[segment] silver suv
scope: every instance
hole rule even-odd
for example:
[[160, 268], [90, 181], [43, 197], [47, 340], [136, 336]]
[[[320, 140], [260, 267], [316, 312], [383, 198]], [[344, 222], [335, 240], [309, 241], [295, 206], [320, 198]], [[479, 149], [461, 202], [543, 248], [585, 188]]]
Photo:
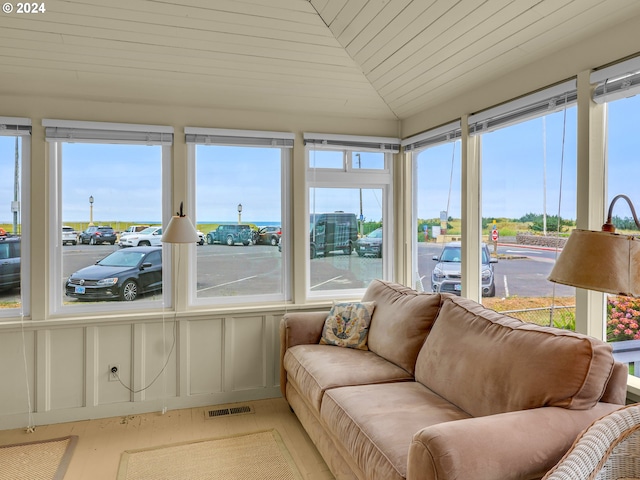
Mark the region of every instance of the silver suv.
[[[432, 273], [431, 282], [433, 292], [443, 292], [461, 295], [461, 242], [448, 242], [444, 247], [439, 256], [433, 256], [433, 260], [438, 262], [434, 268]], [[491, 297], [495, 296], [495, 281], [493, 264], [497, 263], [497, 259], [491, 257], [487, 245], [483, 242], [481, 247], [482, 267], [481, 273], [482, 279], [482, 295], [486, 297]]]

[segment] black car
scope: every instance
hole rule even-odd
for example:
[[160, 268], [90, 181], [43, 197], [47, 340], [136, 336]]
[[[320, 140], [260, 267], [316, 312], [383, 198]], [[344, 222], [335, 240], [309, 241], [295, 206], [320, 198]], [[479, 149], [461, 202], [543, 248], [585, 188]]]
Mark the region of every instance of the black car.
[[162, 247], [153, 247], [145, 246], [118, 250], [105, 257], [94, 265], [80, 269], [68, 278], [65, 289], [66, 295], [74, 298], [91, 300], [116, 299], [127, 301], [134, 301], [139, 295], [162, 290]]
[[4, 235], [0, 237], [0, 291], [20, 287], [21, 263], [20, 253], [21, 247], [20, 236], [8, 236]]
[[89, 226], [85, 231], [81, 232], [78, 239], [80, 244], [86, 244], [95, 245], [103, 243], [110, 243], [111, 245], [115, 244], [117, 238], [115, 232], [111, 226]]
[[230, 246], [234, 245], [237, 243], [241, 243], [246, 246], [252, 243], [252, 230], [249, 225], [235, 224], [227, 224], [223, 225], [219, 225], [215, 230], [211, 231], [207, 234], [207, 244], [224, 243]]

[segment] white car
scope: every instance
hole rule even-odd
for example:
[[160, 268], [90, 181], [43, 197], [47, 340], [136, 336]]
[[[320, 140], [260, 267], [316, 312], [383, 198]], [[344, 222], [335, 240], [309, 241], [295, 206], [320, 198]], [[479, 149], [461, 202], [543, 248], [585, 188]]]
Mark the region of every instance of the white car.
[[68, 226], [62, 226], [62, 245], [69, 244], [76, 245], [78, 241], [78, 235], [76, 231], [72, 227]]
[[123, 245], [123, 239], [128, 236], [132, 234], [140, 232], [146, 228], [148, 228], [148, 225], [133, 225], [131, 226], [130, 226], [122, 232], [120, 233], [119, 238], [118, 245], [122, 247]]
[[120, 245], [123, 247], [146, 246], [161, 246], [162, 229], [161, 225], [156, 227], [149, 227], [139, 232], [131, 234], [120, 240]]
[[204, 233], [198, 230], [197, 229], [197, 234], [199, 239], [197, 243], [199, 245], [203, 245], [205, 242], [205, 237]]

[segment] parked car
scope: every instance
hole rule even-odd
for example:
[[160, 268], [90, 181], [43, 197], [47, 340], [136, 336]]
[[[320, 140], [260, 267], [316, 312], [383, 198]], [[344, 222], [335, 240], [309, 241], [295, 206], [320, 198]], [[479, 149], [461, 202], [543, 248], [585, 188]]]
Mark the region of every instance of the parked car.
[[197, 230], [197, 234], [199, 239], [197, 243], [199, 245], [203, 245], [205, 242], [205, 236], [203, 232], [199, 230]]
[[355, 250], [360, 257], [367, 256], [382, 257], [382, 248], [383, 232], [382, 228], [377, 228], [365, 236], [357, 240]]
[[66, 283], [65, 290], [66, 295], [74, 298], [91, 300], [110, 299], [117, 299], [131, 302], [143, 294], [162, 290], [162, 247], [136, 247], [134, 248], [118, 250], [108, 255], [93, 265], [81, 269], [71, 274]]
[[[461, 294], [461, 242], [450, 242], [444, 245], [441, 255], [432, 257], [437, 263], [433, 270], [431, 283], [433, 292], [442, 292], [453, 293], [459, 295]], [[481, 250], [481, 255], [482, 267], [481, 271], [482, 279], [482, 295], [486, 297], [491, 297], [495, 296], [495, 286], [494, 269], [493, 264], [497, 263], [497, 259], [491, 257], [486, 243], [482, 243]]]
[[78, 234], [73, 227], [67, 226], [62, 226], [62, 245], [69, 244], [76, 245], [78, 241]]
[[310, 219], [310, 258], [315, 258], [318, 254], [326, 255], [332, 251], [340, 250], [346, 255], [351, 255], [358, 237], [357, 221], [355, 213], [348, 213], [337, 211], [338, 212], [311, 214]]
[[82, 244], [86, 244], [95, 245], [103, 243], [110, 243], [112, 246], [116, 241], [116, 234], [111, 226], [90, 226], [79, 235], [79, 242]]
[[257, 231], [256, 244], [266, 244], [274, 246], [277, 246], [279, 240], [281, 236], [281, 228], [278, 226], [266, 226], [264, 227], [260, 227]]
[[252, 230], [249, 225], [235, 224], [227, 224], [223, 225], [220, 225], [214, 230], [207, 234], [207, 244], [224, 243], [230, 246], [241, 242], [245, 246], [250, 244], [252, 239]]
[[128, 227], [121, 233], [120, 232], [118, 244], [122, 247], [122, 239], [127, 236], [141, 231], [148, 227], [148, 225], [132, 225]]
[[151, 226], [153, 227], [148, 227], [139, 232], [130, 234], [120, 241], [120, 246], [125, 247], [148, 246], [158, 246], [162, 245], [161, 239], [162, 235], [162, 226]]
[[12, 236], [2, 235], [0, 238], [0, 291], [7, 290], [20, 287], [21, 271], [21, 238], [17, 236]]

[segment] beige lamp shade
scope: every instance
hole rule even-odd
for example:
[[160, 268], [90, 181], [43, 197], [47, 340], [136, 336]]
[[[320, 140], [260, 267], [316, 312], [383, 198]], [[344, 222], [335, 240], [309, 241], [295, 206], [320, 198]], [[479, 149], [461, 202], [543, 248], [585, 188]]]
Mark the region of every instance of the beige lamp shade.
[[199, 241], [199, 237], [195, 228], [189, 217], [182, 215], [172, 217], [167, 227], [164, 231], [162, 237], [162, 242], [167, 243], [195, 243]]
[[595, 231], [575, 229], [570, 236], [549, 277], [550, 281], [586, 289], [627, 296], [640, 296], [640, 240], [632, 236], [619, 234], [603, 231]]

